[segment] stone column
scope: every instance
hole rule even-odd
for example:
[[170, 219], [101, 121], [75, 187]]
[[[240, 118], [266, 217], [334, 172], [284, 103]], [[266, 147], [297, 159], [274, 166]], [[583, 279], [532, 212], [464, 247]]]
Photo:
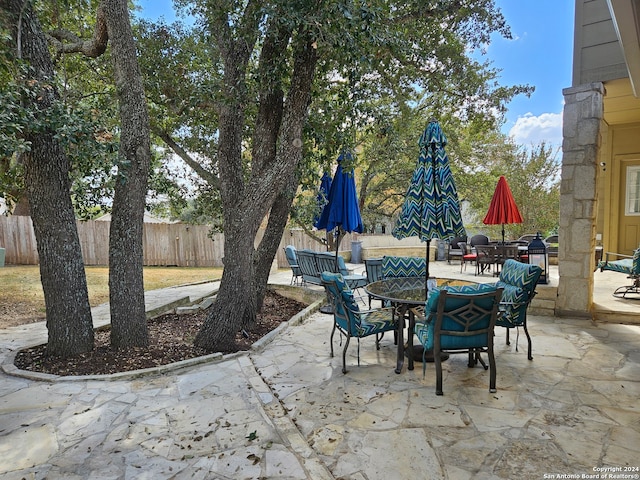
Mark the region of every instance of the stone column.
[[560, 197], [559, 248], [558, 258], [559, 270], [559, 282], [556, 315], [570, 315], [589, 316], [593, 295], [593, 275], [594, 263], [596, 199], [597, 191], [597, 171], [603, 109], [604, 88], [602, 83], [592, 83], [569, 88], [563, 90], [565, 102], [563, 117], [563, 150]]

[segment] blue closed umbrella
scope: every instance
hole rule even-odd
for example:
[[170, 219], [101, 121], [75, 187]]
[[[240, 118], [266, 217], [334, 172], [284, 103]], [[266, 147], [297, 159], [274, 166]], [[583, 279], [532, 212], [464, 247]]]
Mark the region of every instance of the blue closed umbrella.
[[318, 221], [315, 225], [317, 229], [324, 229], [329, 232], [337, 228], [336, 255], [336, 265], [341, 232], [363, 232], [363, 224], [358, 203], [355, 180], [353, 169], [349, 171], [344, 171], [342, 167], [342, 162], [346, 159], [352, 159], [351, 153], [341, 153], [338, 159], [338, 165], [330, 187], [327, 203], [324, 208]]
[[431, 120], [428, 124], [419, 141], [420, 151], [418, 161], [411, 180], [399, 218], [392, 232], [393, 236], [399, 239], [414, 236], [419, 236], [420, 240], [426, 242], [426, 278], [429, 279], [429, 245], [431, 239], [436, 238], [445, 240], [458, 236], [465, 236], [465, 231], [462, 220], [457, 192], [445, 148], [447, 140], [437, 121]]
[[318, 193], [316, 198], [316, 202], [318, 209], [318, 214], [314, 218], [314, 227], [318, 229], [323, 229], [318, 226], [320, 221], [320, 216], [325, 207], [328, 202], [328, 199], [332, 181], [331, 177], [328, 172], [325, 171], [322, 176], [320, 185]]

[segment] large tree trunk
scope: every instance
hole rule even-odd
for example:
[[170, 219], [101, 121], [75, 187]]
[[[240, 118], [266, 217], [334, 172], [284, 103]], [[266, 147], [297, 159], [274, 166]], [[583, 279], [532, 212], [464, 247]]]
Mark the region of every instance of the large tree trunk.
[[119, 97], [121, 128], [118, 174], [114, 197], [109, 246], [109, 275], [111, 328], [111, 345], [115, 348], [148, 345], [149, 339], [146, 323], [143, 278], [143, 224], [150, 160], [150, 127], [142, 80], [137, 60], [137, 54], [126, 0], [104, 0], [103, 5], [114, 66], [116, 91]]
[[287, 185], [284, 190], [277, 195], [270, 212], [267, 227], [262, 240], [257, 250], [257, 254], [255, 264], [255, 284], [258, 312], [261, 309], [273, 261], [282, 238], [282, 234], [286, 225], [299, 181], [298, 175], [292, 174]]
[[[51, 130], [27, 135], [27, 140], [31, 142], [31, 151], [24, 155], [25, 181], [40, 261], [40, 271], [45, 300], [48, 334], [48, 354], [65, 357], [93, 350], [94, 339], [84, 266], [72, 203], [70, 198], [69, 161]], [[43, 112], [50, 108], [57, 95], [53, 87], [54, 68], [41, 27], [31, 8], [31, 3], [18, 0], [0, 0], [0, 7], [9, 15], [18, 58], [26, 60], [32, 67], [33, 81], [40, 82], [41, 94], [33, 107]]]
[[[254, 321], [259, 303], [257, 298], [263, 294], [268, 276], [264, 273], [268, 262], [273, 259], [280, 239], [271, 233], [261, 246], [259, 259], [256, 254], [254, 243], [260, 222], [272, 207], [277, 196], [286, 190], [298, 164], [302, 157], [302, 132], [307, 116], [317, 55], [312, 39], [299, 38], [294, 50], [294, 70], [280, 123], [278, 110], [276, 118], [258, 115], [253, 142], [260, 146], [259, 152], [254, 151], [254, 166], [251, 176], [245, 185], [242, 171], [241, 154], [242, 131], [244, 124], [240, 97], [235, 105], [230, 101], [221, 107], [219, 153], [221, 196], [223, 202], [225, 225], [225, 266], [219, 292], [214, 306], [196, 339], [196, 345], [206, 349], [224, 351], [227, 346], [235, 342], [234, 336], [240, 329]], [[237, 60], [229, 57], [225, 61], [225, 68], [231, 73], [240, 75], [238, 67], [242, 66]], [[236, 77], [226, 86], [230, 92], [242, 92], [242, 79]], [[262, 97], [262, 102], [273, 102], [277, 85]], [[281, 224], [280, 236], [285, 226], [280, 219], [283, 212], [274, 210], [278, 220], [272, 224]], [[273, 126], [259, 123], [277, 121], [279, 127], [274, 135]], [[271, 259], [264, 253], [271, 251]], [[260, 272], [256, 276], [256, 265]]]

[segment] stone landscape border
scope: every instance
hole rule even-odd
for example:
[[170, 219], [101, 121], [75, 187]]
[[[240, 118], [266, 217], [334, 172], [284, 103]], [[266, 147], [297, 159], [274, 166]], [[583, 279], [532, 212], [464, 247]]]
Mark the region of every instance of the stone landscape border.
[[[269, 284], [268, 288], [275, 290], [279, 294], [300, 301], [302, 299], [313, 302], [289, 320], [281, 323], [278, 327], [253, 343], [250, 350], [232, 353], [226, 355], [220, 352], [159, 366], [142, 369], [102, 375], [64, 376], [21, 370], [14, 365], [15, 357], [20, 351], [40, 345], [41, 343], [24, 346], [6, 355], [0, 368], [6, 374], [31, 380], [55, 383], [59, 382], [98, 381], [110, 381], [129, 380], [152, 375], [160, 375], [177, 370], [202, 364], [222, 361], [245, 355], [262, 349], [288, 327], [301, 324], [324, 304], [325, 300], [324, 295], [315, 300], [319, 293], [305, 288]], [[154, 308], [152, 318], [172, 311], [186, 313], [190, 310], [204, 309], [210, 306], [217, 291], [216, 289], [211, 295], [198, 300], [189, 306], [184, 300], [174, 301], [162, 307]], [[105, 325], [97, 328], [105, 328]]]

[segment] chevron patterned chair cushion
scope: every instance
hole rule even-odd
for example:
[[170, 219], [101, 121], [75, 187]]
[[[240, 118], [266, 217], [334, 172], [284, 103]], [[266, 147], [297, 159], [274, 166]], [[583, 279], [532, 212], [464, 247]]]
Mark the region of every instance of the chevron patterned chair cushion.
[[[500, 308], [500, 312], [495, 325], [507, 328], [506, 343], [510, 345], [509, 334], [509, 329], [522, 326], [528, 341], [528, 359], [532, 361], [532, 342], [527, 327], [527, 309], [536, 293], [535, 288], [542, 272], [539, 266], [519, 262], [509, 258], [505, 262], [496, 286], [504, 288]], [[516, 338], [516, 352], [518, 349], [518, 343]]]
[[499, 282], [500, 282], [525, 289], [529, 293], [534, 290], [540, 275], [542, 271], [540, 267], [536, 265], [522, 263], [512, 259], [505, 260], [505, 263], [499, 277]]
[[511, 328], [524, 325], [526, 321], [526, 312], [529, 304], [534, 295], [534, 291], [542, 271], [539, 266], [519, 262], [511, 259], [505, 261], [504, 266], [500, 274], [499, 281], [495, 284], [499, 287], [504, 288], [501, 304], [501, 313], [495, 325]]
[[382, 260], [382, 274], [384, 278], [397, 277], [412, 277], [419, 276], [424, 277], [426, 274], [426, 263], [425, 258], [419, 257], [384, 256]]

